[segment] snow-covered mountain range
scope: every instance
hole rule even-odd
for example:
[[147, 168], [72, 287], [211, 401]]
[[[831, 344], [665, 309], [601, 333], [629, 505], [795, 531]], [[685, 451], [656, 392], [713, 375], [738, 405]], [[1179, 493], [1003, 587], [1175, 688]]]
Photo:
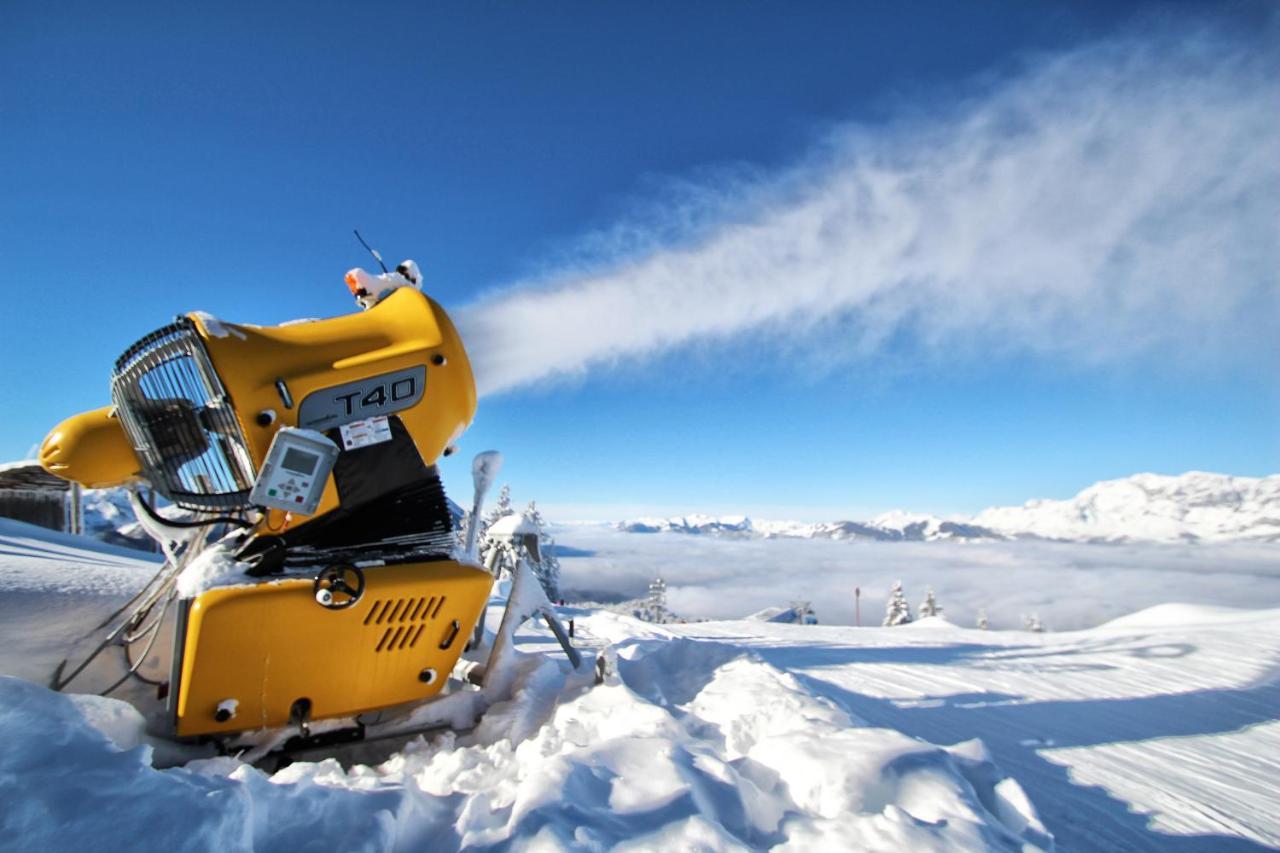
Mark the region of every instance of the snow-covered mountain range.
[[[1034, 499], [1020, 506], [989, 508], [971, 517], [944, 517], [894, 510], [864, 521], [799, 522], [758, 520], [742, 516], [693, 515], [668, 518], [637, 518], [616, 523], [617, 529], [635, 533], [680, 533], [735, 538], [794, 538], [894, 542], [993, 540], [1030, 538], [1080, 542], [1209, 542], [1242, 540], [1280, 543], [1280, 474], [1257, 478], [1190, 471], [1177, 477], [1145, 473], [1117, 480], [1101, 481], [1067, 500]], [[84, 510], [86, 532], [111, 543], [150, 549], [150, 541], [137, 526], [123, 489], [86, 491]]]
[[1239, 540], [1280, 542], [1280, 475], [1257, 478], [1195, 472], [1174, 476], [1144, 474], [1096, 483], [1068, 500], [1036, 499], [1017, 507], [992, 507], [972, 517], [943, 518], [894, 510], [869, 520], [808, 523], [753, 520], [744, 516], [715, 517], [700, 515], [662, 519], [642, 518], [617, 523], [617, 529], [638, 533], [683, 533], [745, 538], [794, 538], [890, 541], [987, 540], [1031, 538], [1081, 542], [1205, 542]]
[[153, 550], [153, 543], [137, 522], [125, 488], [85, 490], [82, 507], [85, 533], [108, 543], [143, 550]]
[[842, 521], [813, 523], [753, 520], [745, 516], [722, 516], [693, 515], [669, 518], [643, 518], [620, 522], [616, 525], [618, 529], [635, 533], [672, 533], [704, 534], [741, 538], [822, 538], [839, 540], [910, 541], [929, 541], [943, 539], [1000, 539], [1005, 537], [991, 530], [962, 521], [940, 519], [933, 516], [893, 511], [864, 522]]

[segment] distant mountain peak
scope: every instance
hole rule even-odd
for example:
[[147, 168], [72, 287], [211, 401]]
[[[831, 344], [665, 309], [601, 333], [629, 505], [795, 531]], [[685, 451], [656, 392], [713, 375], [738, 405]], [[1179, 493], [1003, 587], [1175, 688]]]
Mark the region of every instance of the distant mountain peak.
[[1020, 506], [989, 508], [972, 517], [944, 518], [894, 509], [866, 521], [797, 522], [752, 520], [746, 516], [693, 515], [669, 518], [648, 518], [619, 522], [615, 527], [628, 532], [693, 534], [753, 538], [793, 538], [888, 541], [991, 540], [1028, 538], [1081, 542], [1204, 542], [1241, 540], [1280, 543], [1280, 475], [1245, 477], [1195, 471], [1177, 475], [1142, 473], [1092, 484], [1068, 500], [1032, 499]]
[[1166, 542], [1242, 540], [1280, 542], [1280, 475], [1244, 477], [1196, 471], [1178, 475], [1142, 473], [1125, 478], [1101, 481], [1082, 490], [1073, 498], [1062, 500], [1041, 499], [1029, 501], [1019, 507], [1001, 507], [984, 510], [973, 522], [1009, 536], [1078, 541], [1143, 541]]

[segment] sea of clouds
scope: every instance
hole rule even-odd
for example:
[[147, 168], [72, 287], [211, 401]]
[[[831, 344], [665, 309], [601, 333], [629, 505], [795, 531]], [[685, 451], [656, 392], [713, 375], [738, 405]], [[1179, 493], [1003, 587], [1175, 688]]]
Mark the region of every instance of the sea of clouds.
[[810, 600], [823, 624], [854, 624], [854, 587], [861, 588], [862, 624], [880, 624], [891, 584], [900, 579], [914, 609], [932, 585], [949, 621], [973, 627], [978, 611], [986, 610], [993, 628], [1019, 628], [1023, 615], [1036, 613], [1049, 630], [1081, 629], [1158, 604], [1173, 602], [1252, 608], [1280, 608], [1280, 552], [1274, 544], [1114, 545], [1023, 541], [980, 543], [949, 542], [887, 543], [792, 539], [742, 540], [680, 534], [629, 534], [605, 526], [577, 526], [558, 529], [556, 542], [561, 546], [562, 586], [568, 597], [615, 601], [644, 596], [650, 579], [660, 575], [667, 581], [669, 606], [680, 616], [695, 618], [735, 618], [795, 600]]

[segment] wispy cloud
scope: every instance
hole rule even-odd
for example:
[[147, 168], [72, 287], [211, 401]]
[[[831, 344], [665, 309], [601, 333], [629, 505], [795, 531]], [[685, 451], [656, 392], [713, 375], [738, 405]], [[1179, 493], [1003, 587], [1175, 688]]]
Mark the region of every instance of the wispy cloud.
[[1116, 41], [1030, 62], [1021, 73], [972, 87], [964, 98], [877, 126], [845, 126], [805, 161], [782, 174], [688, 188], [656, 227], [622, 225], [617, 233], [643, 232], [646, 251], [617, 251], [492, 296], [458, 312], [483, 394], [701, 342], [725, 342], [749, 332], [777, 344], [807, 340], [812, 352], [871, 354], [903, 338], [919, 351], [1028, 353], [1095, 364], [1155, 353], [1194, 358], [1261, 353], [1280, 313], [1280, 63], [1210, 34]]

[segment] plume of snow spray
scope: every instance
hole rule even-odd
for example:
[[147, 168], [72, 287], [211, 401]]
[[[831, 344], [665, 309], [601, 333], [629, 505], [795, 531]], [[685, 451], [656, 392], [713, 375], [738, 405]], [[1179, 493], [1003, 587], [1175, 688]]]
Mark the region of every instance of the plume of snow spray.
[[482, 394], [702, 341], [726, 341], [747, 332], [779, 342], [801, 340], [838, 355], [873, 353], [902, 332], [921, 348], [947, 353], [975, 345], [1098, 363], [1162, 349], [1198, 358], [1234, 346], [1264, 346], [1280, 310], [1280, 87], [1275, 61], [1204, 35], [1167, 40], [1113, 42], [1045, 59], [944, 109], [875, 127], [847, 127], [832, 135], [819, 153], [781, 175], [700, 190], [704, 208], [733, 214], [695, 228], [669, 227], [646, 252], [617, 253], [493, 295], [458, 312]]

